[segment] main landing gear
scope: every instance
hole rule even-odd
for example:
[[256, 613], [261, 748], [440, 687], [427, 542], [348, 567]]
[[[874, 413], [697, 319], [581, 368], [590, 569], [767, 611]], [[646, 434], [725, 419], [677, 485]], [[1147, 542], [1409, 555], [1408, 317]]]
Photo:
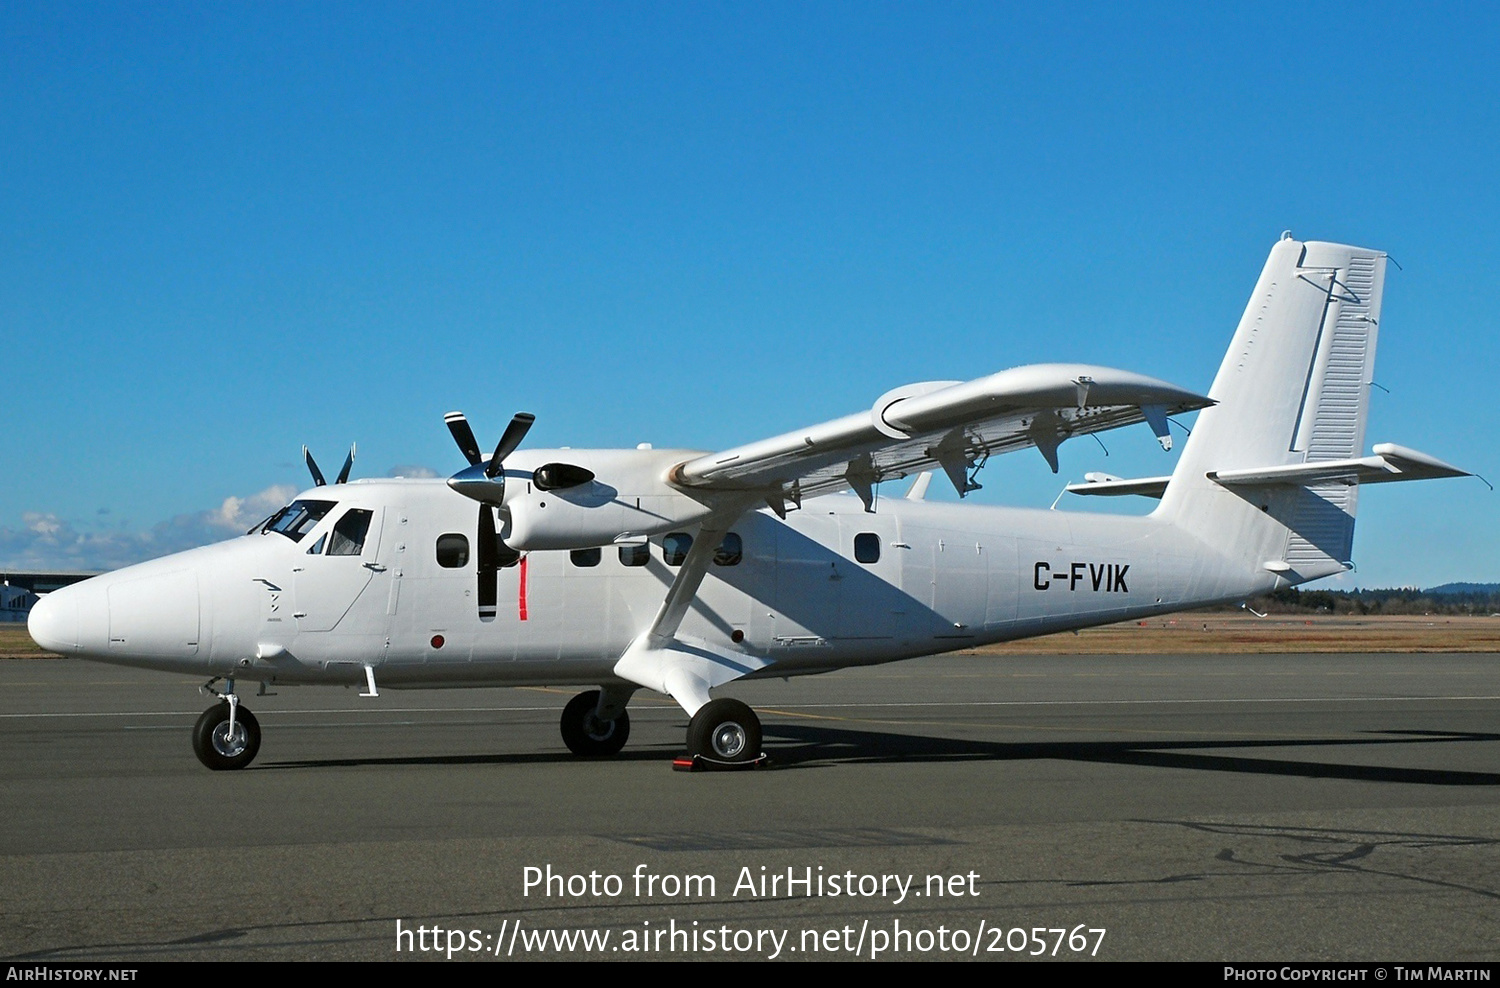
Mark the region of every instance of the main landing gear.
[[690, 720], [687, 733], [688, 755], [730, 765], [752, 762], [760, 756], [762, 735], [760, 722], [751, 708], [742, 702], [731, 698], [713, 699], [697, 711]]
[[[762, 731], [758, 717], [747, 704], [731, 698], [712, 699], [697, 711], [690, 720], [687, 732], [687, 753], [674, 761], [674, 768], [686, 770], [751, 768], [764, 763], [765, 757], [761, 751]], [[625, 708], [630, 692], [607, 691], [592, 690], [576, 695], [564, 708], [559, 725], [565, 745], [576, 755], [594, 757], [614, 755], [621, 750], [628, 739], [630, 730], [629, 718]]]
[[761, 750], [762, 732], [758, 717], [748, 705], [731, 698], [712, 699], [697, 711], [690, 720], [687, 732], [687, 753], [673, 761], [674, 770], [685, 771], [746, 769], [761, 766], [767, 759]]
[[221, 698], [219, 702], [207, 709], [199, 718], [194, 727], [192, 737], [194, 751], [200, 761], [211, 770], [230, 770], [243, 768], [251, 762], [257, 754], [261, 740], [261, 731], [258, 722], [249, 709], [240, 704], [239, 698], [233, 691], [233, 680], [228, 680], [224, 692], [213, 689], [213, 679], [203, 689]]
[[565, 707], [561, 717], [560, 728], [564, 743], [575, 755], [596, 757], [613, 755], [620, 751], [628, 739], [630, 731], [629, 717], [624, 708], [624, 701], [605, 706], [604, 714], [614, 713], [612, 720], [601, 716], [601, 691], [595, 690], [578, 694]]

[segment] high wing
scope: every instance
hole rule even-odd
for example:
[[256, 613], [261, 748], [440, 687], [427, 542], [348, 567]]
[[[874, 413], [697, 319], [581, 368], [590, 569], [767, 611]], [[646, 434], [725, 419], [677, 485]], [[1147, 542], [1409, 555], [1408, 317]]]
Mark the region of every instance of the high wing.
[[991, 455], [1036, 446], [1056, 473], [1058, 445], [1069, 438], [1147, 421], [1165, 449], [1171, 449], [1166, 416], [1208, 407], [1211, 399], [1151, 377], [1115, 369], [1079, 364], [1041, 364], [1014, 368], [968, 382], [923, 382], [888, 391], [868, 410], [810, 427], [686, 461], [673, 470], [670, 480], [681, 487], [718, 492], [763, 492], [777, 513], [784, 513], [786, 502], [836, 490], [853, 489], [871, 508], [875, 483], [941, 466], [961, 496], [980, 487], [971, 475]]
[[668, 693], [692, 716], [709, 704], [711, 688], [751, 673], [769, 662], [709, 641], [679, 638], [680, 623], [706, 572], [714, 547], [735, 517], [762, 496], [784, 518], [788, 501], [800, 505], [801, 497], [850, 488], [873, 510], [873, 484], [941, 466], [961, 495], [978, 488], [971, 475], [990, 455], [1036, 446], [1057, 472], [1056, 449], [1065, 439], [1147, 421], [1165, 449], [1171, 449], [1166, 416], [1211, 406], [1212, 400], [1151, 377], [1090, 365], [1050, 364], [1015, 368], [969, 382], [927, 382], [887, 391], [870, 410], [724, 451], [695, 457], [673, 468], [668, 479], [677, 486], [711, 493], [720, 505], [698, 534], [650, 628], [629, 644], [613, 671], [629, 683]]

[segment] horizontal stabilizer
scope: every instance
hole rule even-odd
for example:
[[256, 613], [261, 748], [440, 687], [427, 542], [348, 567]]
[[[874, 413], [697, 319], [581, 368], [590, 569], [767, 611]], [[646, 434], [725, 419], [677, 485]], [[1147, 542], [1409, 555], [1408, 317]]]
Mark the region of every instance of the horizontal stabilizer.
[[1208, 478], [1224, 486], [1250, 486], [1273, 485], [1307, 486], [1320, 483], [1341, 482], [1351, 485], [1466, 476], [1470, 473], [1428, 455], [1390, 443], [1384, 443], [1373, 446], [1374, 455], [1355, 459], [1312, 462], [1254, 469], [1242, 469], [1208, 472]]
[[[1304, 486], [1325, 483], [1367, 484], [1467, 476], [1471, 474], [1426, 454], [1390, 443], [1374, 445], [1374, 455], [1356, 459], [1316, 462], [1255, 469], [1243, 469], [1209, 472], [1207, 477], [1224, 486], [1250, 486], [1273, 485]], [[1069, 483], [1065, 489], [1072, 494], [1103, 496], [1140, 495], [1161, 499], [1170, 477], [1123, 479], [1101, 473], [1087, 473], [1083, 483]]]
[[1161, 498], [1171, 477], [1167, 476], [1133, 479], [1123, 479], [1106, 474], [1096, 473], [1086, 473], [1084, 483], [1072, 483], [1065, 486], [1068, 492], [1081, 495], [1115, 496], [1138, 495]]

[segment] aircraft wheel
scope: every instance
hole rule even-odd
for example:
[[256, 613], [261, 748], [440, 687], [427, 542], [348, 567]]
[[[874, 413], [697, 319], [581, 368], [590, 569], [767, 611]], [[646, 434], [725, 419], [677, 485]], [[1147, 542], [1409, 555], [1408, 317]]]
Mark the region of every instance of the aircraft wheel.
[[618, 753], [628, 740], [630, 729], [628, 713], [623, 709], [614, 721], [601, 721], [595, 714], [601, 691], [593, 690], [576, 695], [565, 707], [560, 722], [561, 737], [571, 752], [581, 756], [606, 756]]
[[758, 718], [751, 708], [742, 702], [731, 698], [713, 699], [698, 711], [690, 721], [687, 733], [688, 753], [723, 762], [744, 762], [758, 758], [761, 753], [762, 732]]
[[234, 733], [231, 737], [229, 729], [229, 708], [227, 703], [221, 702], [205, 710], [196, 723], [193, 732], [193, 749], [199, 760], [210, 770], [230, 770], [243, 768], [251, 762], [257, 754], [261, 739], [261, 733], [257, 720], [247, 707], [240, 705], [236, 712]]

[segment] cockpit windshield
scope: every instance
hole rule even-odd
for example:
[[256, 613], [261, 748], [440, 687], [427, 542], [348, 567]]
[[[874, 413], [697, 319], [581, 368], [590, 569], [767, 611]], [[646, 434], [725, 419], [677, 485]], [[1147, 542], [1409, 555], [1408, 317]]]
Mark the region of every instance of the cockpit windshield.
[[270, 518], [262, 528], [262, 532], [276, 532], [298, 542], [335, 506], [336, 502], [316, 500], [297, 500], [282, 509]]

